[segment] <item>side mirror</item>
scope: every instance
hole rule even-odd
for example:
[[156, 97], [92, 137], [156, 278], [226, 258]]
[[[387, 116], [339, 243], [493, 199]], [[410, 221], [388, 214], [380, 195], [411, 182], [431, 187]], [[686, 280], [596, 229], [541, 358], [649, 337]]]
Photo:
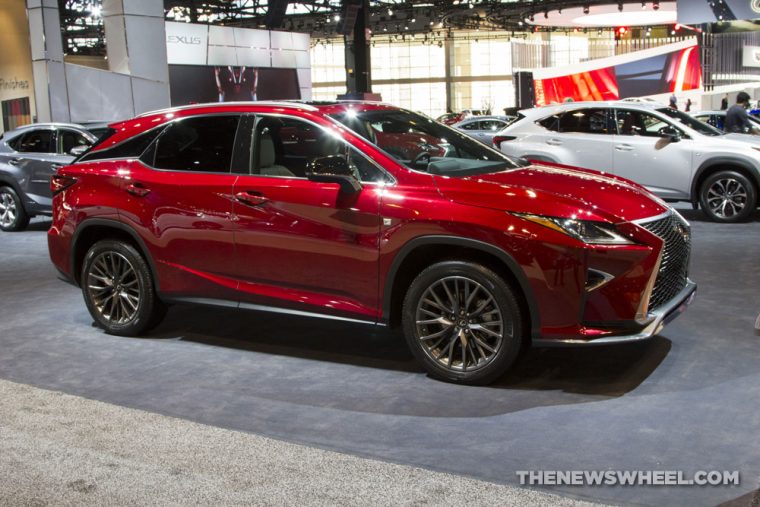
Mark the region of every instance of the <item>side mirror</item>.
[[70, 149], [68, 153], [71, 155], [76, 156], [82, 155], [83, 153], [89, 149], [89, 146], [83, 145], [77, 145]]
[[661, 128], [658, 132], [661, 138], [666, 139], [670, 142], [679, 142], [681, 139], [680, 133], [672, 126], [668, 126]]
[[342, 192], [351, 193], [359, 192], [362, 188], [361, 184], [357, 179], [347, 162], [345, 157], [338, 155], [320, 157], [315, 159], [306, 166], [306, 175], [309, 181], [328, 183], [338, 183]]

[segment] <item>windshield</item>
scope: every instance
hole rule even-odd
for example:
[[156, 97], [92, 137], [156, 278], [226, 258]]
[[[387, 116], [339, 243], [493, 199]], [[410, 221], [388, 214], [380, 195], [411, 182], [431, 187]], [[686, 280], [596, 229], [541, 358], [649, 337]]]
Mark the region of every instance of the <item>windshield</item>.
[[496, 172], [519, 166], [516, 161], [453, 129], [421, 115], [403, 110], [392, 110], [348, 111], [332, 115], [332, 117], [371, 142], [409, 168], [430, 173], [454, 176], [464, 176]]
[[723, 132], [685, 113], [669, 107], [656, 109], [657, 111], [672, 118], [703, 135], [712, 136], [716, 136], [723, 135]]

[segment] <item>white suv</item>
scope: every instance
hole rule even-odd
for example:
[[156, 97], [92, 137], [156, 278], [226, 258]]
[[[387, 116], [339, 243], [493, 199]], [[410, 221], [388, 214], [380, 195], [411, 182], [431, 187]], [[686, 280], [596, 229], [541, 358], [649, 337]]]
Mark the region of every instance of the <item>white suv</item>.
[[715, 221], [735, 222], [747, 219], [754, 211], [760, 186], [760, 138], [737, 134], [726, 134], [682, 112], [655, 104], [624, 102], [582, 102], [550, 106], [521, 111], [518, 120], [497, 134], [493, 141], [496, 148], [511, 156], [608, 172], [627, 178], [645, 186], [657, 195], [669, 201], [691, 201], [695, 207], [699, 204], [706, 214]]

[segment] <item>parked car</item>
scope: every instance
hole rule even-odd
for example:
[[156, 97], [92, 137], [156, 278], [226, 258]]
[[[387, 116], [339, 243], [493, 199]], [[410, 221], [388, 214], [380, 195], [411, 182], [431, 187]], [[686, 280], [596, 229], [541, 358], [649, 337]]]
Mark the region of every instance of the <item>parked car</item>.
[[19, 231], [26, 228], [31, 217], [38, 215], [49, 215], [51, 211], [51, 200], [50, 181], [57, 168], [70, 163], [93, 144], [97, 138], [80, 126], [71, 124], [36, 124], [21, 127], [0, 136], [0, 229], [4, 231]]
[[[693, 117], [718, 129], [724, 132], [724, 124], [727, 111], [723, 110], [718, 111], [703, 111], [692, 113]], [[760, 118], [752, 115], [748, 115], [750, 123], [760, 130]]]
[[559, 164], [605, 171], [634, 181], [645, 186], [660, 197], [672, 201], [689, 201], [702, 208], [711, 219], [720, 222], [735, 222], [747, 219], [755, 211], [760, 180], [760, 146], [756, 137], [739, 134], [725, 134], [687, 114], [667, 107], [629, 102], [588, 102], [565, 104], [521, 111], [521, 118], [496, 135], [493, 143], [508, 155]]
[[473, 116], [479, 116], [483, 114], [483, 111], [466, 109], [458, 113], [447, 113], [438, 117], [435, 121], [448, 125], [452, 125], [462, 121]]
[[492, 143], [493, 136], [502, 130], [518, 117], [515, 116], [475, 116], [459, 122], [451, 126], [478, 140], [485, 143], [490, 146]]
[[[523, 345], [620, 343], [650, 338], [690, 303], [696, 287], [687, 277], [690, 245], [689, 225], [679, 214], [636, 183], [594, 172], [523, 164], [452, 129], [410, 111], [376, 103], [247, 103], [190, 106], [151, 113], [112, 126], [112, 135], [53, 178], [55, 219], [48, 233], [50, 257], [63, 276], [80, 286], [93, 320], [110, 334], [138, 336], [162, 320], [167, 303], [191, 302], [402, 327], [410, 349], [433, 377], [475, 385], [493, 381], [512, 365]], [[392, 131], [425, 136], [416, 153], [392, 154], [374, 131], [375, 124], [393, 124]]]

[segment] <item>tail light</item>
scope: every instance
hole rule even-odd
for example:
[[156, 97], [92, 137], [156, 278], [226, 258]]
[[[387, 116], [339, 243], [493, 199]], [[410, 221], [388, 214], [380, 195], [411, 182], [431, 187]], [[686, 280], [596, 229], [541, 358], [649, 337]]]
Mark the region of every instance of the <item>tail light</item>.
[[498, 136], [498, 135], [493, 138], [492, 142], [494, 146], [498, 148], [501, 144], [502, 142], [515, 140], [517, 138], [514, 136]]
[[53, 195], [55, 195], [70, 187], [76, 183], [77, 179], [73, 177], [58, 174], [54, 174], [51, 179], [51, 190]]

